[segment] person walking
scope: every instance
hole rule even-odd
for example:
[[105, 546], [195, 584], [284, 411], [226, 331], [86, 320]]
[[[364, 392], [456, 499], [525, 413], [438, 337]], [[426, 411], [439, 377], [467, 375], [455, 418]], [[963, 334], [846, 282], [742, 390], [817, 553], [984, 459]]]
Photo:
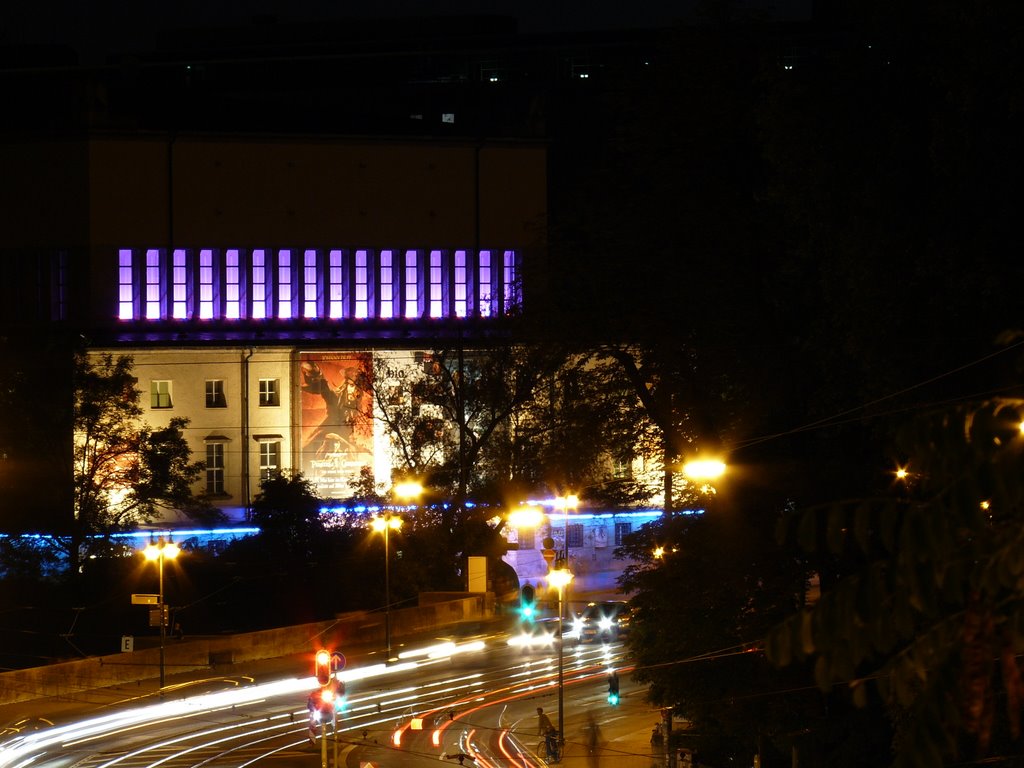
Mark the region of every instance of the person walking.
[[589, 768], [598, 768], [600, 760], [601, 737], [600, 728], [592, 712], [587, 712], [587, 722], [584, 727], [583, 738], [583, 743], [587, 746], [588, 764]]

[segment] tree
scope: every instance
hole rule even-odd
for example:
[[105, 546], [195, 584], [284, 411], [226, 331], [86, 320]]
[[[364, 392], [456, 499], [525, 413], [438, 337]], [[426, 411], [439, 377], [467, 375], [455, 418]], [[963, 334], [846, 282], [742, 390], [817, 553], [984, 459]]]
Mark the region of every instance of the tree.
[[781, 510], [747, 502], [730, 506], [709, 504], [704, 515], [678, 515], [661, 519], [628, 536], [617, 554], [633, 561], [619, 582], [623, 592], [632, 593], [633, 618], [627, 642], [636, 664], [635, 680], [649, 685], [648, 698], [655, 706], [673, 708], [677, 718], [690, 722], [680, 744], [698, 750], [710, 764], [749, 763], [761, 741], [787, 753], [795, 733], [824, 718], [821, 696], [807, 698], [800, 671], [776, 672], [760, 651], [766, 632], [797, 605], [804, 590], [804, 571], [792, 554], [772, 545], [769, 533]]
[[279, 557], [302, 560], [307, 559], [315, 548], [317, 539], [322, 536], [324, 529], [320, 514], [323, 501], [319, 498], [310, 482], [300, 473], [289, 474], [278, 472], [261, 481], [260, 490], [253, 502], [251, 511], [253, 523], [261, 529], [260, 535], [265, 547]]
[[878, 702], [887, 707], [896, 729], [895, 749], [897, 766], [940, 766], [948, 758], [979, 758], [1020, 738], [1020, 719], [1024, 693], [1017, 657], [1024, 649], [1024, 462], [1019, 428], [1024, 401], [1002, 399], [955, 407], [922, 417], [903, 429], [894, 450], [909, 458], [908, 475], [894, 483], [888, 493], [801, 512], [781, 528], [817, 557], [825, 588], [818, 602], [791, 616], [772, 633], [767, 649], [770, 659], [781, 665], [812, 659], [818, 685], [825, 689], [842, 682], [859, 707]]
[[141, 421], [140, 392], [132, 372], [132, 359], [127, 356], [102, 355], [95, 364], [82, 352], [75, 357], [74, 398], [74, 469], [75, 515], [68, 554], [73, 572], [78, 570], [78, 558], [92, 550], [109, 546], [109, 535], [155, 519], [164, 510], [178, 510], [191, 517], [208, 520], [217, 517], [211, 506], [193, 493], [192, 486], [203, 470], [202, 462], [193, 462], [183, 431], [189, 421], [174, 417], [165, 428], [155, 429]]
[[[605, 482], [611, 457], [632, 458], [632, 450], [643, 432], [642, 422], [623, 396], [629, 386], [606, 365], [595, 364], [590, 354], [567, 354], [563, 346], [496, 340], [484, 347], [465, 350], [457, 345], [438, 346], [432, 353], [418, 356], [415, 367], [402, 358], [382, 358], [373, 378], [376, 409], [388, 429], [400, 463], [397, 473], [421, 477], [440, 496], [457, 500], [450, 514], [454, 515], [468, 494], [478, 501], [502, 503], [519, 492], [540, 488], [579, 488]], [[606, 489], [605, 496], [614, 497], [613, 489]]]

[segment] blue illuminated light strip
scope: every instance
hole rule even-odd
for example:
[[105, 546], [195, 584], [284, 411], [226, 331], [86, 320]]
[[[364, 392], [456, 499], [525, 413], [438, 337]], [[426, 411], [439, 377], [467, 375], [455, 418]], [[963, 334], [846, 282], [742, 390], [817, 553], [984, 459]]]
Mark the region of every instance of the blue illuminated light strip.
[[261, 529], [257, 527], [238, 527], [234, 528], [214, 529], [181, 529], [145, 530], [115, 533], [111, 534], [111, 538], [147, 539], [162, 536], [167, 538], [176, 537], [218, 535], [252, 535], [260, 533]]

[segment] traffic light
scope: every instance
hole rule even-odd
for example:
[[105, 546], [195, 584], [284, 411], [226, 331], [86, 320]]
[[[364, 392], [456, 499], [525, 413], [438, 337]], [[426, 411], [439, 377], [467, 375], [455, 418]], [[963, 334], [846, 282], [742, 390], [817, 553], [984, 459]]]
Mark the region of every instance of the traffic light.
[[332, 678], [332, 664], [331, 653], [326, 650], [318, 650], [315, 655], [315, 675], [318, 682], [321, 686], [327, 686], [330, 682]]
[[532, 621], [536, 618], [535, 589], [530, 585], [526, 585], [521, 588], [521, 598], [520, 615], [522, 620], [527, 621]]
[[608, 677], [608, 689], [607, 700], [610, 705], [617, 706], [620, 698], [619, 693], [619, 679], [617, 673], [613, 671]]

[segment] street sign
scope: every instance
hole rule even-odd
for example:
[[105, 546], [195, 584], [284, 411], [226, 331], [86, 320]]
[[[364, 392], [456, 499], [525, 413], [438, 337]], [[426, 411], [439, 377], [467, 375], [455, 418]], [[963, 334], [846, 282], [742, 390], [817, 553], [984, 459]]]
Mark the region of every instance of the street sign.
[[134, 605], [159, 605], [159, 594], [131, 594], [131, 603]]
[[548, 566], [552, 566], [551, 565], [555, 558], [555, 554], [556, 554], [554, 549], [544, 548], [541, 553]]
[[121, 651], [124, 652], [129, 653], [133, 652], [134, 648], [134, 640], [133, 636], [122, 636], [121, 641]]

